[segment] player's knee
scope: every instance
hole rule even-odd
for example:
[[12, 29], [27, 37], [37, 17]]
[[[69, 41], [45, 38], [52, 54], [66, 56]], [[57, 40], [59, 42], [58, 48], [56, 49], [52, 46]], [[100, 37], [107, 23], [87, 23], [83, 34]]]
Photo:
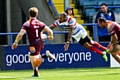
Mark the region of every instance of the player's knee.
[[41, 65], [42, 61], [41, 59], [37, 58], [33, 61], [33, 65], [36, 67], [39, 67]]

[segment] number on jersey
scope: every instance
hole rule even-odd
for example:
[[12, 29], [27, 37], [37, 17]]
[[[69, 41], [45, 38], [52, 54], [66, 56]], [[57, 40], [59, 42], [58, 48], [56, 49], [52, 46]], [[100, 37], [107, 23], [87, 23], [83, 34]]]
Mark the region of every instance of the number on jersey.
[[38, 29], [36, 29], [36, 37], [38, 37]]

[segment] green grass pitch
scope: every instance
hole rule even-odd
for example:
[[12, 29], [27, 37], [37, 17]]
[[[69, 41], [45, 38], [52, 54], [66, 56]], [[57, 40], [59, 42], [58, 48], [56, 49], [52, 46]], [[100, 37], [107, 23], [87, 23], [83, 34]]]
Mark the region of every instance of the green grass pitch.
[[34, 78], [30, 76], [34, 73], [33, 72], [32, 70], [24, 70], [8, 71], [0, 71], [0, 80], [120, 80], [120, 68], [76, 68], [70, 69], [72, 68], [69, 68], [65, 69], [42, 69], [40, 70], [39, 68], [39, 77]]

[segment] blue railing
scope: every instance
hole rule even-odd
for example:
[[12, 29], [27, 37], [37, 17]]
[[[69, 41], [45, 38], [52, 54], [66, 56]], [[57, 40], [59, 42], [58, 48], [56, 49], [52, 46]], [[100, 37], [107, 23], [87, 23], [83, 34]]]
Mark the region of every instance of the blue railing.
[[[120, 8], [120, 6], [108, 6], [108, 8]], [[94, 6], [94, 8], [100, 8], [100, 6]]]
[[[97, 39], [97, 24], [95, 23], [90, 23], [88, 24], [81, 24], [84, 26], [91, 26], [92, 28], [92, 25], [94, 30], [93, 31], [93, 36], [95, 41], [99, 41]], [[17, 32], [11, 32], [13, 33], [10, 32], [8, 33], [0, 33], [0, 36], [5, 36], [3, 35], [9, 36], [10, 41], [9, 44], [10, 46], [13, 42], [13, 35], [17, 35], [19, 33]], [[55, 31], [52, 33], [57, 34], [64, 34], [69, 32], [67, 31]], [[47, 44], [49, 43], [48, 41]]]

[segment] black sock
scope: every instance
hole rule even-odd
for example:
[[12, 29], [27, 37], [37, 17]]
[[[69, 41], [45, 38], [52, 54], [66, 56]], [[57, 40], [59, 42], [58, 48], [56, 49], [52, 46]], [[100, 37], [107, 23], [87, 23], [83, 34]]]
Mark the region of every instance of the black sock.
[[36, 69], [34, 69], [34, 76], [38, 76], [38, 70]]
[[42, 58], [47, 58], [46, 54], [44, 54], [43, 53]]

